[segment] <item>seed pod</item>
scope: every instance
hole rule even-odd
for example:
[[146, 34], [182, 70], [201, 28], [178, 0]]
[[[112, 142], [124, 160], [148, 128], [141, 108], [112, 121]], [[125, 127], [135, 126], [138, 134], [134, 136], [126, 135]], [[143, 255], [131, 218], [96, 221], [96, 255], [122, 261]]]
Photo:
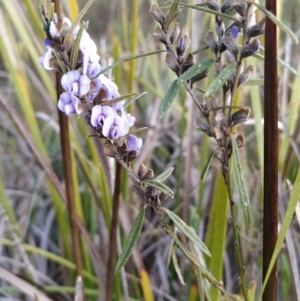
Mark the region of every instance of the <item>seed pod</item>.
[[180, 24], [177, 22], [176, 22], [173, 30], [170, 35], [169, 39], [170, 39], [171, 44], [173, 44], [174, 40], [176, 40], [178, 38], [180, 31]]
[[238, 14], [243, 17], [245, 16], [246, 8], [247, 8], [247, 4], [244, 2], [240, 3], [236, 3], [234, 6], [235, 9]]
[[260, 41], [258, 39], [254, 39], [251, 43], [248, 44], [243, 47], [242, 46], [241, 53], [241, 57], [244, 58], [245, 58], [252, 55], [259, 50], [260, 46]]
[[[218, 101], [218, 100], [214, 95], [210, 100], [210, 108], [212, 109], [219, 106]], [[217, 110], [212, 110], [213, 114], [215, 115], [217, 114]]]
[[220, 163], [223, 164], [225, 163], [225, 149], [223, 147], [219, 147], [215, 152], [216, 157], [218, 158]]
[[179, 69], [180, 67], [177, 61], [171, 53], [167, 53], [166, 57], [166, 61], [165, 59], [167, 65], [169, 66], [171, 70], [177, 74], [178, 74]]
[[153, 34], [160, 42], [166, 45], [167, 44], [166, 41], [166, 35], [164, 31], [163, 31], [159, 25], [158, 25], [156, 26], [155, 26]]
[[212, 51], [216, 54], [218, 53], [218, 48], [219, 48], [217, 40], [215, 39], [213, 31], [212, 32], [211, 30], [207, 32], [205, 37], [204, 40], [204, 41]]
[[192, 84], [203, 79], [208, 76], [209, 72], [209, 69], [207, 69], [203, 71], [191, 79], [191, 82]]
[[224, 136], [223, 132], [219, 129], [221, 128], [215, 127], [214, 126], [215, 138], [219, 144], [221, 142]]
[[145, 174], [141, 180], [153, 179], [154, 177], [154, 173], [152, 169], [149, 169]]
[[223, 22], [217, 23], [219, 22], [216, 22], [214, 23], [215, 31], [220, 41], [222, 39], [225, 33], [225, 26]]
[[249, 65], [240, 75], [238, 85], [240, 85], [248, 81], [253, 75], [255, 70], [255, 66], [253, 65]]
[[238, 148], [240, 148], [244, 146], [244, 141], [245, 143], [244, 138], [244, 136], [242, 135], [238, 135], [236, 138], [236, 140]]
[[140, 164], [138, 172], [138, 178], [141, 180], [145, 175], [147, 171], [147, 167], [143, 164]]
[[252, 38], [250, 37], [255, 37], [257, 36], [265, 33], [265, 19], [264, 17], [261, 21], [254, 25], [249, 29], [249, 37]]
[[190, 46], [191, 42], [190, 38], [188, 34], [189, 33], [185, 33], [181, 38], [178, 44], [177, 45], [176, 51], [178, 56], [181, 55], [183, 55], [187, 48]]
[[190, 52], [182, 64], [182, 69], [183, 73], [189, 69], [190, 67], [194, 65], [194, 59], [192, 54]]
[[231, 122], [232, 126], [234, 126], [243, 123], [248, 120], [249, 116], [249, 115], [251, 111], [249, 107], [245, 107], [241, 109], [232, 114], [231, 118]]
[[114, 147], [110, 144], [109, 143], [105, 143], [103, 149], [103, 153], [107, 156], [114, 158], [115, 158], [117, 154]]
[[159, 7], [158, 4], [154, 3], [154, 5], [153, 3], [150, 9], [150, 13], [158, 23], [159, 23], [163, 26], [164, 25], [166, 21], [166, 17], [162, 12]]
[[204, 121], [202, 119], [200, 116], [197, 116], [195, 122], [196, 125], [201, 131], [205, 133], [210, 137], [214, 137], [215, 134], [211, 126]]
[[222, 13], [226, 13], [234, 7], [234, 1], [232, 0], [226, 0], [228, 1], [224, 1], [221, 7], [221, 11]]
[[223, 111], [222, 110], [218, 110], [216, 114], [215, 119], [219, 127], [222, 127], [226, 125], [227, 123], [227, 119]]

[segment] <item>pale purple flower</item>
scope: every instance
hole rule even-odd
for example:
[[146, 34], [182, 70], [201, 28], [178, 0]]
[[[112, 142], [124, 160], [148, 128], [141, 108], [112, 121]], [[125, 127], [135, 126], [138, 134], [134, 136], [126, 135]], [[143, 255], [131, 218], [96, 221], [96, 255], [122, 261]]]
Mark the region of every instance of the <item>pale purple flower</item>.
[[137, 138], [136, 136], [129, 134], [127, 137], [127, 151], [136, 151], [137, 155], [139, 154], [141, 147], [143, 142], [141, 138]]
[[52, 58], [53, 60], [54, 58], [51, 47], [47, 46], [46, 49], [47, 50], [44, 56], [41, 56], [39, 59], [39, 63], [47, 70], [54, 70], [55, 68], [53, 66], [52, 67], [50, 62]]
[[84, 74], [84, 69], [82, 73], [89, 77], [90, 78], [92, 78], [96, 76], [100, 73], [101, 69], [101, 67], [99, 63], [93, 63], [89, 62], [85, 71], [85, 72]]
[[[121, 116], [124, 121], [128, 126], [128, 127], [132, 127], [133, 126], [135, 121], [135, 117], [131, 116], [131, 114], [129, 114], [123, 109], [119, 110], [121, 111]], [[116, 106], [118, 104], [117, 102]]]
[[68, 92], [78, 96], [81, 97], [88, 93], [90, 89], [90, 80], [87, 76], [83, 75], [78, 71], [77, 70], [73, 70], [63, 75], [63, 76], [61, 80], [61, 84], [64, 89]]
[[[117, 85], [104, 75], [102, 73], [99, 77], [100, 80], [106, 93], [106, 97], [109, 99], [118, 97], [121, 95], [118, 93], [118, 89]], [[119, 104], [120, 102], [118, 104], [120, 105], [117, 105], [123, 107], [123, 105], [122, 106]], [[125, 101], [123, 101], [123, 103], [124, 105]]]
[[112, 116], [113, 118], [117, 115], [113, 108], [109, 106], [105, 106], [97, 105], [92, 108], [91, 119], [91, 125], [97, 128], [103, 128], [104, 123], [106, 119], [108, 116]]
[[94, 99], [98, 94], [102, 86], [102, 85], [101, 81], [97, 78], [93, 80], [90, 85], [90, 90], [87, 96], [87, 97], [89, 101], [93, 101]]
[[80, 100], [75, 96], [74, 95], [67, 92], [65, 92], [61, 94], [58, 102], [58, 106], [59, 110], [63, 112], [67, 115], [71, 115], [77, 113], [78, 113], [78, 105], [80, 102]]
[[53, 37], [59, 37], [59, 31], [54, 21], [50, 21], [49, 32], [51, 36], [51, 37], [55, 38]]
[[110, 115], [105, 119], [104, 124], [102, 130], [102, 134], [106, 137], [112, 138], [113, 139], [117, 139], [124, 136], [128, 133], [129, 129], [128, 125], [127, 125], [121, 117], [117, 115], [113, 116], [114, 115]]

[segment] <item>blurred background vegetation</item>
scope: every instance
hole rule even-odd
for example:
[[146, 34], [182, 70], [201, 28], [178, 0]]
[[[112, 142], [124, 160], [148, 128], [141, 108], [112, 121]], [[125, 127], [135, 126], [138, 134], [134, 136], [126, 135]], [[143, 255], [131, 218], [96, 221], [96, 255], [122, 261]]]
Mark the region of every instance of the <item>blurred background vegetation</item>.
[[[34, 300], [34, 286], [40, 292], [45, 291], [51, 300], [71, 300], [75, 289], [75, 266], [73, 262], [71, 235], [65, 201], [54, 78], [54, 73], [48, 72], [39, 65], [38, 58], [44, 54], [43, 35], [38, 12], [38, 1], [22, 0], [0, 0], [0, 114], [1, 118], [0, 135], [0, 265], [0, 300]], [[158, 106], [175, 76], [164, 63], [165, 54], [161, 53], [122, 63], [107, 73], [117, 84], [122, 95], [132, 92], [148, 92], [130, 108], [137, 119], [136, 128], [148, 126], [148, 130], [138, 132], [144, 141], [141, 153], [135, 162], [134, 169], [143, 163], [157, 174], [174, 165], [175, 170], [168, 183], [175, 193], [175, 198], [167, 200], [164, 206], [171, 208], [192, 226], [207, 245], [213, 255], [211, 259], [203, 258], [203, 262], [214, 276], [224, 283], [225, 290], [239, 294], [238, 271], [235, 260], [232, 231], [228, 226], [227, 195], [217, 160], [214, 160], [204, 182], [200, 182], [200, 175], [215, 144], [194, 128], [195, 109], [183, 89], [163, 120], [158, 117]], [[103, 156], [101, 142], [87, 137], [90, 133], [83, 118], [70, 117], [77, 213], [82, 220], [81, 229], [86, 300], [100, 300], [104, 289], [111, 217], [114, 162]], [[196, 281], [192, 270], [182, 253], [177, 254], [186, 285], [181, 284], [169, 259], [171, 239], [165, 232], [158, 217], [149, 208], [141, 236], [131, 259], [115, 280], [115, 300], [157, 300], [198, 300]], [[83, 19], [90, 22], [88, 31], [98, 46], [102, 68], [134, 52], [145, 53], [162, 48], [152, 33], [155, 24], [149, 12], [152, 1], [140, 0], [120, 0], [102, 1], [96, 0]], [[246, 229], [240, 205], [238, 209], [241, 232], [241, 244], [248, 282], [255, 281], [259, 287], [261, 280], [262, 225], [263, 102], [263, 86], [253, 86], [239, 89], [239, 105], [248, 105], [252, 111], [250, 121], [238, 130], [246, 136], [246, 146], [241, 151], [250, 195], [252, 223], [250, 230]], [[280, 84], [279, 96], [280, 118], [280, 218], [284, 214], [289, 196], [289, 183], [293, 183], [299, 167], [300, 79], [279, 64]], [[300, 258], [299, 245], [300, 237], [299, 216], [293, 220], [279, 258], [279, 300], [300, 300], [299, 285]], [[142, 202], [132, 193], [131, 184], [124, 172], [123, 179], [121, 208], [119, 214], [118, 253], [122, 247]], [[192, 51], [202, 48], [205, 33], [212, 28], [214, 18], [201, 12], [183, 9], [178, 19], [183, 33], [188, 32], [192, 40]], [[300, 0], [279, 0], [278, 4], [280, 17], [299, 37], [300, 29]], [[279, 57], [300, 72], [299, 56], [300, 50], [285, 34], [280, 31]], [[86, 1], [62, 0], [63, 14], [73, 20]], [[263, 78], [263, 62], [252, 58], [246, 62], [256, 65], [256, 78]], [[218, 290], [211, 287], [211, 300], [221, 300]], [[212, 71], [210, 76], [198, 85], [203, 90], [214, 76]], [[213, 56], [207, 50], [196, 57], [196, 61]], [[258, 20], [264, 16], [258, 12]], [[24, 278], [29, 286], [25, 289]], [[149, 278], [152, 288], [147, 287]], [[158, 3], [163, 7], [164, 1]]]

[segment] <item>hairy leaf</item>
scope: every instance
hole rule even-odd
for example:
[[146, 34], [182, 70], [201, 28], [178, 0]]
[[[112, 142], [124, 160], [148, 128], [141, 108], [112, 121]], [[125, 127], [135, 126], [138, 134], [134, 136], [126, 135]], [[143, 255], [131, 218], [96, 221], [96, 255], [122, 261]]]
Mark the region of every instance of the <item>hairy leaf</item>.
[[139, 213], [134, 221], [131, 229], [123, 249], [119, 257], [117, 264], [116, 263], [115, 273], [119, 272], [119, 271], [125, 264], [129, 258], [136, 244], [140, 234], [142, 227], [144, 219], [146, 207], [143, 207]]
[[174, 169], [174, 167], [171, 167], [156, 177], [155, 178], [156, 181], [158, 181], [162, 182], [166, 180], [172, 173]]
[[167, 208], [162, 208], [167, 214], [177, 227], [189, 238], [192, 243], [196, 246], [203, 252], [209, 256], [211, 256], [210, 252], [209, 251], [205, 245], [198, 236], [193, 228], [188, 226], [181, 218]]
[[238, 146], [234, 136], [232, 140], [233, 155], [233, 159], [234, 169], [238, 187], [242, 206], [248, 228], [250, 227], [250, 202], [247, 187], [242, 168], [242, 164], [238, 147]]
[[236, 64], [234, 63], [228, 65], [220, 71], [220, 73], [216, 76], [207, 89], [205, 95], [207, 97], [211, 97], [232, 75], [236, 69]]
[[182, 285], [186, 285], [185, 284], [179, 265], [178, 264], [176, 253], [176, 251], [177, 247], [175, 246], [173, 246], [172, 249], [172, 258], [175, 269], [175, 270], [180, 281]]
[[79, 45], [81, 40], [82, 35], [85, 28], [85, 22], [82, 22], [80, 29], [76, 37], [76, 39], [74, 43], [73, 44], [71, 52], [70, 63], [70, 70], [75, 70], [78, 58]]
[[148, 180], [144, 180], [141, 182], [149, 186], [153, 187], [157, 189], [163, 193], [171, 198], [175, 197], [173, 192], [168, 186], [164, 184], [159, 181], [156, 181], [156, 179], [151, 180], [147, 179]]
[[166, 112], [171, 105], [178, 91], [180, 85], [179, 84], [178, 79], [174, 80], [168, 90], [161, 103], [159, 109], [159, 116], [162, 117]]

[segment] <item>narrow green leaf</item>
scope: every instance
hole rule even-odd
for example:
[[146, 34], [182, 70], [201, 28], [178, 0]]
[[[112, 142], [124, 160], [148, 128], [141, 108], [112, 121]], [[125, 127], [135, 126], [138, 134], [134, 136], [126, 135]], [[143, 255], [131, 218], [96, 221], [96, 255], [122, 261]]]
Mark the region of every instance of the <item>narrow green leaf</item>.
[[274, 266], [276, 260], [280, 251], [285, 237], [290, 225], [297, 205], [300, 197], [300, 169], [298, 169], [298, 171], [296, 179], [293, 185], [293, 190], [290, 197], [286, 211], [278, 237], [274, 250], [264, 281], [257, 300], [260, 301], [266, 285], [269, 279], [269, 277]]
[[57, 51], [58, 50], [52, 49], [52, 51], [61, 69], [64, 75], [65, 74], [68, 72], [68, 71], [67, 67], [61, 58], [60, 55]]
[[174, 19], [176, 15], [178, 8], [179, 4], [179, 0], [174, 0], [174, 2], [172, 4], [171, 8], [167, 17], [166, 24], [166, 28], [168, 28], [171, 23]]
[[166, 180], [172, 173], [174, 169], [174, 167], [171, 167], [156, 177], [155, 178], [156, 181], [162, 182]]
[[93, 79], [97, 78], [100, 74], [104, 74], [105, 73], [109, 70], [113, 68], [119, 64], [130, 59], [131, 58], [135, 58], [138, 53], [134, 53], [132, 54], [131, 54], [117, 61], [111, 65], [100, 71], [96, 76], [91, 79]]
[[255, 297], [256, 283], [253, 281], [250, 285], [249, 290], [248, 288], [248, 293], [249, 301], [255, 301]]
[[136, 96], [131, 99], [127, 99], [125, 102], [124, 106], [123, 107], [124, 109], [130, 105], [132, 103], [143, 96], [144, 95], [148, 93], [146, 92], [144, 92]]
[[203, 170], [201, 174], [201, 180], [204, 181], [206, 177], [208, 171], [212, 161], [214, 157], [215, 152], [213, 151], [212, 151]]
[[262, 78], [259, 78], [255, 79], [251, 79], [240, 85], [243, 87], [248, 86], [260, 86], [264, 85], [264, 79]]
[[146, 207], [143, 207], [139, 213], [134, 221], [131, 229], [123, 249], [119, 257], [117, 264], [116, 263], [115, 273], [119, 272], [119, 271], [125, 264], [129, 258], [136, 244], [140, 234], [142, 227], [144, 219]]
[[233, 161], [235, 174], [239, 191], [241, 203], [246, 220], [247, 226], [250, 227], [250, 202], [247, 187], [242, 168], [242, 164], [238, 147], [238, 146], [234, 136], [232, 140], [233, 156]]
[[77, 25], [78, 25], [83, 17], [94, 1], [95, 0], [88, 0], [87, 2], [80, 12], [77, 16], [75, 20], [72, 23], [72, 25], [68, 31], [64, 39], [64, 42], [67, 41], [72, 34]]
[[196, 246], [204, 253], [211, 257], [211, 255], [209, 251], [205, 245], [198, 236], [193, 228], [188, 226], [181, 218], [174, 213], [168, 209], [163, 207], [162, 210], [164, 210], [177, 227], [189, 238], [192, 243]]
[[199, 301], [205, 301], [204, 288], [204, 281], [202, 275], [201, 270], [200, 268], [196, 268], [195, 270], [196, 274], [198, 290], [199, 294]]
[[141, 182], [149, 186], [156, 188], [163, 193], [171, 198], [175, 197], [173, 192], [168, 186], [164, 184], [159, 181], [157, 181], [154, 179], [152, 180], [144, 180]]
[[251, 1], [246, 1], [256, 6], [275, 24], [283, 31], [289, 35], [295, 42], [297, 44], [299, 43], [298, 38], [289, 28], [272, 13], [265, 8], [265, 7], [261, 5], [257, 2]]
[[178, 246], [184, 253], [196, 266], [200, 267], [200, 265], [196, 256], [188, 250], [185, 246], [179, 239], [170, 229], [166, 229], [166, 232], [170, 234], [175, 242]]
[[185, 284], [180, 268], [178, 264], [176, 253], [177, 246], [173, 246], [172, 249], [172, 258], [175, 269], [175, 270], [182, 285], [186, 285]]
[[126, 59], [123, 61], [128, 61], [144, 57], [150, 56], [155, 54], [167, 52], [167, 50], [165, 49], [161, 49], [159, 50], [153, 51], [141, 54], [136, 55]]
[[228, 65], [223, 69], [220, 72], [213, 80], [209, 86], [206, 91], [205, 96], [210, 97], [229, 79], [236, 69], [236, 64], [234, 63]]
[[195, 64], [191, 67], [184, 73], [178, 78], [178, 81], [183, 82], [187, 81], [199, 74], [207, 69], [214, 63], [214, 59], [208, 58], [210, 59], [207, 59]]
[[179, 84], [177, 79], [173, 81], [173, 82], [169, 88], [160, 105], [159, 110], [159, 116], [162, 117], [166, 112], [171, 105], [177, 93], [179, 88]]
[[121, 101], [129, 98], [134, 96], [138, 97], [138, 93], [134, 93], [136, 92], [133, 93], [122, 95], [116, 98], [108, 99], [107, 100], [102, 102], [100, 105], [105, 106], [110, 106], [117, 103]]
[[77, 65], [78, 57], [79, 46], [83, 32], [85, 28], [85, 22], [82, 22], [80, 29], [77, 35], [74, 43], [73, 44], [71, 52], [70, 61], [70, 70], [75, 70]]

